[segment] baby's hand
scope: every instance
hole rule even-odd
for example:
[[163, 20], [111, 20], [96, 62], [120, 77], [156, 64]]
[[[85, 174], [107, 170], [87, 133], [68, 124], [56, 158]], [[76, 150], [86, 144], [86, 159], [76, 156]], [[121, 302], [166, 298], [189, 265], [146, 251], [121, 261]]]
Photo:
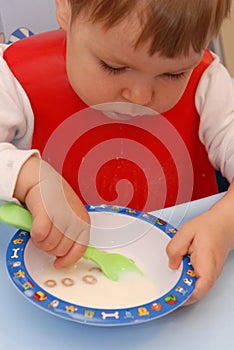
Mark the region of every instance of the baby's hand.
[[84, 253], [89, 241], [90, 219], [85, 207], [72, 189], [64, 179], [49, 165], [45, 162], [35, 157], [31, 157], [22, 168], [19, 175], [15, 191], [15, 197], [25, 204], [32, 214], [33, 218], [33, 223], [31, 231], [31, 238], [35, 246], [43, 250], [56, 257], [54, 264], [56, 268], [66, 267], [76, 262]]
[[225, 213], [225, 206], [220, 210], [221, 207], [217, 206], [213, 207], [213, 208], [183, 225], [170, 242], [167, 247], [167, 253], [169, 257], [169, 266], [173, 269], [178, 269], [184, 255], [189, 254], [193, 266], [196, 274], [197, 280], [194, 292], [186, 304], [190, 304], [202, 298], [211, 288], [220, 274], [229, 251], [234, 248], [234, 234], [233, 215], [230, 211]]

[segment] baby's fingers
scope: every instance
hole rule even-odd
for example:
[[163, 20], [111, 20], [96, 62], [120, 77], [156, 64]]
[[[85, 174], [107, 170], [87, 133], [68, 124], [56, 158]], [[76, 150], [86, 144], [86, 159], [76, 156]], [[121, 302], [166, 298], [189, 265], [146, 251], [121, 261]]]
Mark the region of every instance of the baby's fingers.
[[[55, 254], [56, 258], [54, 262], [54, 267], [57, 268], [64, 268], [69, 266], [75, 263], [81, 258], [84, 253], [86, 249], [85, 245], [78, 244], [77, 242], [69, 241], [71, 242], [67, 242], [65, 241], [69, 239], [64, 238], [59, 247], [57, 248], [58, 254]], [[58, 253], [61, 252], [61, 248], [66, 249], [66, 253], [62, 255]]]
[[[40, 249], [52, 255], [54, 254], [52, 253], [60, 243], [62, 240], [64, 235], [58, 231], [51, 229], [48, 234], [45, 234], [45, 231], [44, 234], [45, 238], [42, 240], [38, 240], [38, 234], [36, 237], [31, 234], [32, 240], [35, 246]], [[42, 238], [43, 234], [39, 234], [40, 238]]]
[[47, 232], [45, 231], [35, 230], [34, 238], [32, 240], [36, 247], [46, 252], [51, 255], [56, 257], [54, 264], [55, 268], [62, 268], [67, 267], [71, 265], [81, 258], [86, 249], [86, 245], [80, 244], [67, 237], [52, 226], [51, 230]]
[[217, 278], [217, 274], [214, 274], [214, 270], [213, 270], [212, 266], [210, 266], [204, 265], [201, 276], [197, 271], [199, 270], [196, 270], [196, 275], [197, 279], [194, 292], [185, 304], [186, 305], [192, 304], [192, 303], [196, 302], [204, 297], [213, 286]]
[[196, 253], [195, 251], [191, 254], [190, 258], [196, 274], [197, 279], [194, 292], [191, 297], [186, 304], [190, 304], [191, 303], [199, 300], [204, 297], [204, 296], [213, 286], [215, 282], [220, 274], [222, 270], [225, 259], [225, 255], [219, 254], [219, 259], [217, 259], [216, 253], [208, 248], [204, 245]]
[[30, 232], [32, 241], [36, 246], [43, 245], [43, 244], [49, 236], [51, 232], [52, 225], [51, 222], [48, 217], [44, 216], [43, 218], [39, 215], [34, 218], [32, 227]]
[[184, 255], [185, 255], [190, 252], [189, 251], [192, 241], [192, 237], [189, 233], [184, 230], [181, 229], [181, 230], [176, 233], [176, 234], [169, 243], [166, 248], [166, 252], [168, 256], [169, 260], [169, 267], [172, 269], [178, 269], [180, 265]]

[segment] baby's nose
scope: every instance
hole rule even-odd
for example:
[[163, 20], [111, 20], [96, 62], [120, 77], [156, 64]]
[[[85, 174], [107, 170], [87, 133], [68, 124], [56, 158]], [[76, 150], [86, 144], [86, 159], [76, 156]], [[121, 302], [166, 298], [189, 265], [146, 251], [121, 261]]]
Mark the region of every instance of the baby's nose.
[[152, 86], [148, 85], [136, 85], [138, 86], [133, 86], [130, 88], [124, 88], [122, 92], [122, 97], [129, 102], [144, 106], [148, 106], [151, 102], [153, 97], [153, 90]]

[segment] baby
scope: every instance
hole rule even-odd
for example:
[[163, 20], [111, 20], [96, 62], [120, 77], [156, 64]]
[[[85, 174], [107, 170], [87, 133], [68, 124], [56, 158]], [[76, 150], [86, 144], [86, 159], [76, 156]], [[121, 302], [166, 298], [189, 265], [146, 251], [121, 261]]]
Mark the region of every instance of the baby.
[[[129, 103], [148, 108], [162, 115], [174, 128], [182, 140], [190, 156], [194, 177], [191, 199], [213, 194], [217, 190], [214, 169], [219, 169], [231, 183], [227, 194], [208, 211], [182, 226], [167, 248], [171, 269], [177, 269], [184, 254], [189, 253], [198, 279], [194, 293], [189, 302], [200, 299], [211, 287], [220, 274], [228, 253], [234, 246], [234, 217], [232, 211], [234, 200], [234, 187], [232, 180], [234, 173], [234, 100], [232, 82], [226, 70], [220, 63], [218, 58], [207, 49], [210, 40], [217, 35], [224, 19], [229, 15], [231, 0], [198, 0], [194, 1], [180, 0], [134, 0], [56, 0], [57, 17], [61, 30], [34, 36], [9, 46], [0, 45], [0, 86], [1, 90], [0, 103], [0, 157], [1, 161], [0, 178], [0, 197], [5, 200], [20, 202], [27, 206], [34, 218], [31, 236], [35, 245], [55, 256], [55, 267], [69, 266], [82, 256], [89, 239], [89, 217], [70, 170], [63, 178], [53, 167], [53, 160], [49, 156], [43, 161], [40, 157], [55, 129], [73, 114], [89, 106], [107, 103]], [[171, 175], [171, 164], [165, 152], [162, 159], [164, 172]], [[178, 181], [172, 180], [170, 191], [175, 194], [178, 190]], [[176, 204], [169, 200], [167, 205]]]

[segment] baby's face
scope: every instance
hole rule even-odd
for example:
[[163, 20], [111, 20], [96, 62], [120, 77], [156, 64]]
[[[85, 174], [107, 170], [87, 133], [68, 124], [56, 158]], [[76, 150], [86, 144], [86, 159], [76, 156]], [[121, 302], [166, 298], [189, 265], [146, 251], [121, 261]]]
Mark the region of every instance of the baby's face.
[[190, 50], [189, 55], [185, 57], [173, 58], [162, 57], [157, 53], [150, 57], [148, 53], [148, 44], [135, 49], [134, 45], [139, 35], [139, 25], [135, 19], [130, 17], [119, 24], [106, 31], [99, 22], [94, 24], [84, 20], [82, 21], [78, 19], [67, 29], [67, 70], [69, 79], [72, 86], [76, 92], [89, 106], [109, 102], [129, 102], [149, 107], [154, 110], [160, 113], [167, 111], [177, 103], [184, 91], [193, 70], [200, 62], [202, 55]]

